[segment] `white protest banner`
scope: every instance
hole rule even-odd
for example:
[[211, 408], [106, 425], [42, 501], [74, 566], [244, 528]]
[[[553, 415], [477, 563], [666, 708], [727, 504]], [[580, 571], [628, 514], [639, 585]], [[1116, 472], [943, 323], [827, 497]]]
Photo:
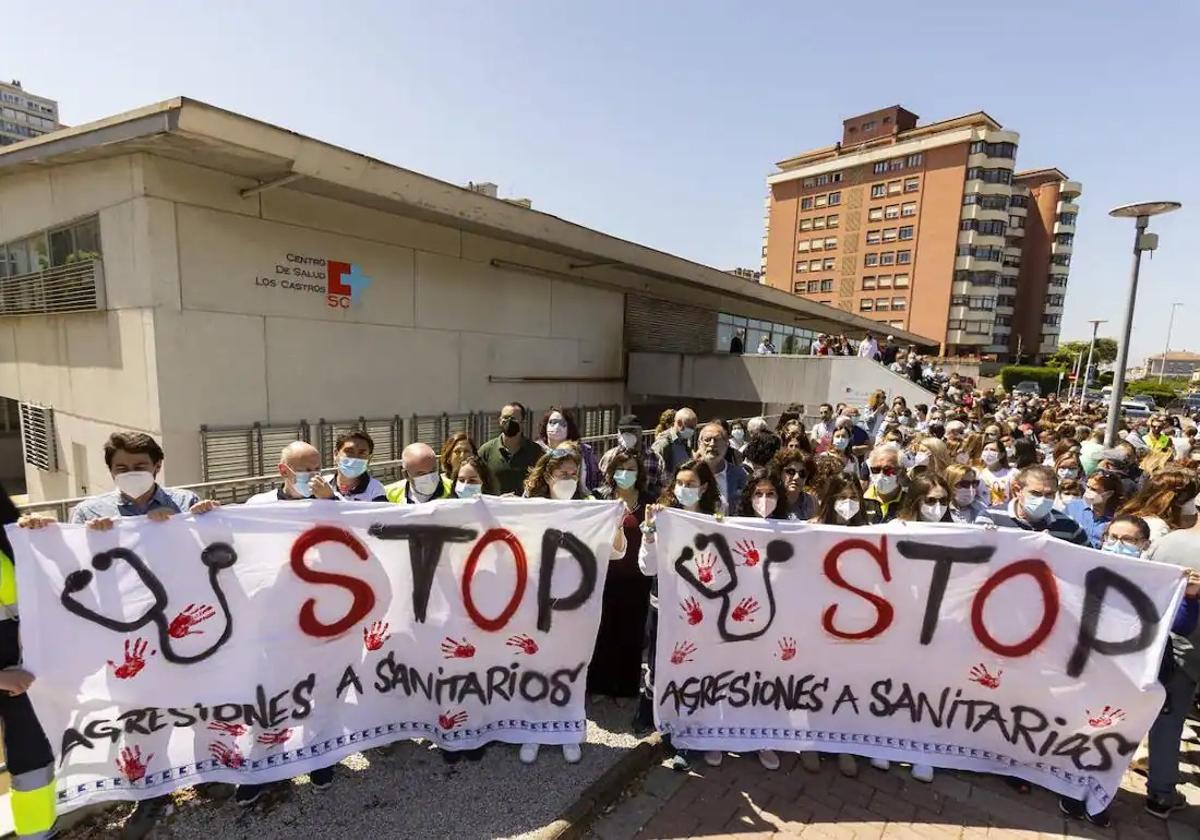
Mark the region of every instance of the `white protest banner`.
[[1096, 813], [1109, 803], [1135, 748], [1161, 708], [1164, 692], [1157, 680], [1164, 646], [1185, 583], [1181, 569], [1069, 545], [1042, 534], [966, 526], [893, 523], [885, 526], [845, 528], [755, 519], [724, 520], [669, 509], [656, 516], [660, 615], [657, 646], [656, 720], [677, 746], [705, 750], [821, 750], [1016, 776], [1080, 800]]
[[56, 756], [61, 811], [95, 800], [144, 798], [203, 781], [265, 783], [328, 766], [348, 754], [399, 739], [421, 737], [456, 751], [490, 742], [580, 743], [585, 739], [584, 682], [599, 622], [605, 576], [622, 509], [616, 502], [570, 502], [489, 498], [405, 506], [317, 501], [226, 508], [201, 516], [177, 516], [164, 523], [122, 518], [108, 533], [64, 525], [36, 531], [8, 528], [17, 560], [25, 665], [37, 678], [30, 695]]

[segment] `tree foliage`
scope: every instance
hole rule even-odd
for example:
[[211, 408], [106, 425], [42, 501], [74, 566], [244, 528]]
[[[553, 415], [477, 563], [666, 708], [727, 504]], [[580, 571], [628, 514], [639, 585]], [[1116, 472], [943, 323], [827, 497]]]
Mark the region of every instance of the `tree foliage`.
[[[1086, 363], [1090, 341], [1071, 341], [1060, 344], [1055, 353], [1045, 362], [1049, 366], [1066, 369], [1073, 369], [1076, 360], [1082, 351], [1084, 363]], [[1111, 338], [1097, 338], [1093, 358], [1093, 365], [1110, 363], [1116, 360], [1118, 348], [1116, 340]]]

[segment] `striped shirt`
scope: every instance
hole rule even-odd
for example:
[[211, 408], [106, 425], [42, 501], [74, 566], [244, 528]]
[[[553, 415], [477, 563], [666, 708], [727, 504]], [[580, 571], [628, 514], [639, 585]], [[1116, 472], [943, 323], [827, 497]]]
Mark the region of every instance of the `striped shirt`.
[[1013, 499], [1008, 505], [993, 508], [988, 511], [988, 515], [996, 526], [1003, 527], [1017, 528], [1028, 531], [1047, 532], [1053, 537], [1081, 546], [1091, 546], [1086, 532], [1076, 522], [1064, 513], [1052, 509], [1049, 515], [1038, 523], [1029, 522], [1019, 517], [1016, 512], [1017, 499]]

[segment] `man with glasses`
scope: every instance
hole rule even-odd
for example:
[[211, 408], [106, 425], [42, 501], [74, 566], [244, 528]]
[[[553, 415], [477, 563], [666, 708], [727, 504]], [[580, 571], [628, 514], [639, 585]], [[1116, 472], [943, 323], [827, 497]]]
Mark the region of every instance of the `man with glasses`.
[[996, 526], [1018, 528], [1028, 531], [1045, 532], [1051, 536], [1077, 545], [1090, 546], [1086, 532], [1071, 518], [1053, 507], [1058, 488], [1058, 478], [1053, 468], [1038, 464], [1026, 468], [1017, 473], [1014, 483], [1014, 496], [1006, 505], [990, 509], [989, 514]]
[[904, 499], [905, 489], [904, 484], [905, 470], [901, 463], [901, 451], [895, 444], [883, 444], [871, 451], [868, 461], [870, 485], [863, 494], [863, 511], [869, 524], [877, 524], [893, 520], [900, 509]]
[[748, 477], [745, 471], [730, 463], [726, 457], [728, 450], [728, 439], [724, 428], [720, 422], [713, 421], [704, 425], [700, 430], [697, 454], [711, 469], [715, 478], [723, 509], [727, 512], [736, 506]]
[[520, 495], [523, 491], [523, 484], [530, 470], [543, 454], [542, 448], [526, 437], [522, 430], [527, 411], [521, 403], [514, 401], [503, 407], [499, 420], [500, 432], [498, 436], [484, 443], [479, 449], [479, 456], [491, 473], [500, 495]]

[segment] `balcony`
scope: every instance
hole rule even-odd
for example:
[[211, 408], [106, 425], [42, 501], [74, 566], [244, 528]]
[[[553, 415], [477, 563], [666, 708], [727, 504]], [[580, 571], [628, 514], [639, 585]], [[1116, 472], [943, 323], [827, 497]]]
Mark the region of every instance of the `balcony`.
[[1080, 182], [1068, 180], [1061, 182], [1059, 186], [1060, 192], [1060, 196], [1064, 196], [1070, 199], [1078, 197], [1082, 192], [1082, 186]]
[[1014, 311], [1014, 306], [1011, 304], [1005, 304], [997, 303], [994, 310], [997, 315], [1012, 314]]
[[995, 271], [999, 270], [1000, 264], [1000, 260], [993, 260], [970, 256], [956, 256], [955, 270]]
[[88, 260], [34, 272], [11, 276], [0, 280], [0, 316], [31, 315], [105, 310], [103, 265], [101, 260]]
[[1064, 278], [1064, 280], [1069, 271], [1070, 266], [1051, 262], [1049, 266], [1049, 272], [1051, 276], [1056, 276]]
[[946, 343], [958, 345], [973, 345], [981, 347], [990, 345], [993, 341], [990, 330], [985, 333], [967, 332], [969, 331], [958, 329], [947, 330], [946, 337]]
[[988, 209], [976, 204], [963, 206], [960, 218], [965, 220], [970, 219], [1002, 221], [1007, 222], [1009, 217], [1009, 212], [1007, 208], [1003, 209]]
[[1076, 225], [1073, 223], [1070, 224], [1056, 221], [1053, 227], [1053, 234], [1066, 233], [1076, 233]]
[[1056, 210], [1056, 214], [1070, 213], [1079, 214], [1079, 204], [1070, 201], [1060, 200], [1057, 205]]
[[1006, 211], [1011, 215], [1023, 217], [1027, 216], [1028, 208], [1023, 206], [1010, 205]]
[[1025, 233], [1025, 230], [1023, 222], [1016, 224], [1010, 223], [1007, 230], [1007, 236], [1011, 239], [1018, 239], [1023, 237]]
[[1054, 241], [1051, 246], [1051, 254], [1071, 254], [1073, 251], [1073, 244], [1067, 244]]
[[1059, 334], [1061, 330], [1061, 325], [1047, 324], [1043, 323], [1041, 327], [1043, 340], [1044, 341], [1048, 340], [1052, 335], [1055, 342], [1057, 342]]
[[972, 230], [959, 231], [958, 243], [962, 245], [999, 247], [1005, 246], [1005, 236], [998, 234], [990, 234]]

